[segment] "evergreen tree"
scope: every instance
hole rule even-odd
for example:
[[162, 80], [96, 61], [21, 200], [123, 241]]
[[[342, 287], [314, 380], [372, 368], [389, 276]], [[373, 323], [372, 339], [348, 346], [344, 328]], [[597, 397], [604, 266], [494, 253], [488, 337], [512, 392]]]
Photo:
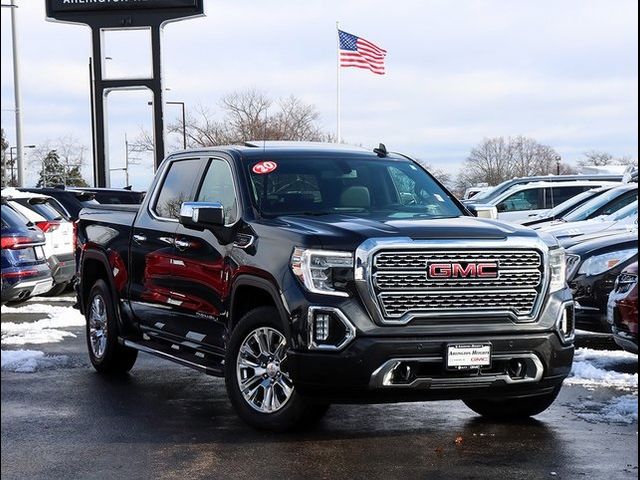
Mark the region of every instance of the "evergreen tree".
[[8, 158], [7, 157], [7, 151], [9, 148], [9, 144], [5, 137], [5, 133], [4, 129], [1, 129], [1, 183], [2, 187], [8, 186], [8, 180], [10, 176], [10, 170], [11, 166]]
[[64, 185], [64, 167], [56, 150], [50, 150], [42, 161], [38, 180], [37, 187], [44, 187], [49, 186]]

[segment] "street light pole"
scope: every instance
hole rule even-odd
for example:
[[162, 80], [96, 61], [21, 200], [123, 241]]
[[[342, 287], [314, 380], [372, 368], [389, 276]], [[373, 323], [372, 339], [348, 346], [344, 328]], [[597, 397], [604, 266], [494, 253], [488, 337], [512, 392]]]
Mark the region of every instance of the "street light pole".
[[17, 154], [16, 158], [17, 168], [17, 178], [18, 186], [24, 186], [24, 166], [23, 157], [24, 151], [22, 127], [22, 105], [20, 87], [20, 75], [18, 51], [18, 41], [16, 17], [17, 6], [15, 0], [11, 0], [9, 7], [11, 12], [12, 49], [13, 63], [14, 91], [15, 127]]

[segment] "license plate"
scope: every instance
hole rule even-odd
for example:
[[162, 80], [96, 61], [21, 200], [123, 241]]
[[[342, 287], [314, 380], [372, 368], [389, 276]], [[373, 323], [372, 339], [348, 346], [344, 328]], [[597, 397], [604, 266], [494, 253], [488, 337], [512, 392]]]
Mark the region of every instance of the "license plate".
[[38, 247], [34, 247], [36, 259], [41, 260], [45, 259], [46, 258], [45, 255], [44, 250], [42, 246], [36, 246]]
[[446, 365], [448, 369], [462, 370], [467, 369], [471, 369], [485, 367], [491, 365], [491, 345], [487, 344], [456, 344], [447, 346]]
[[47, 292], [51, 289], [52, 285], [52, 281], [47, 281], [38, 284], [35, 286], [31, 294], [32, 296], [36, 296]]

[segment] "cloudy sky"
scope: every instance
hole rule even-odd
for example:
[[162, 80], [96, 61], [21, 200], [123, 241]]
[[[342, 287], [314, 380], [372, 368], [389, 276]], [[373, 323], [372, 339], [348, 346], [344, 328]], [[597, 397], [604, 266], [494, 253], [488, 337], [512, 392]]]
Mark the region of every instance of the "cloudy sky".
[[[214, 107], [224, 93], [255, 87], [275, 97], [295, 95], [317, 106], [325, 130], [335, 131], [336, 75], [336, 20], [347, 31], [364, 37], [388, 50], [386, 76], [380, 77], [359, 69], [342, 69], [342, 134], [347, 142], [373, 146], [382, 141], [389, 147], [411, 153], [455, 174], [472, 146], [486, 137], [524, 134], [556, 148], [567, 162], [575, 162], [586, 150], [599, 149], [618, 155], [638, 156], [638, 6], [635, 0], [520, 1], [504, 0], [405, 0], [398, 2], [367, 0], [294, 1], [290, 0], [205, 0], [206, 17], [170, 24], [164, 31], [164, 69], [167, 100], [186, 102], [188, 109], [200, 105]], [[88, 63], [90, 40], [88, 28], [45, 22], [44, 0], [18, 0], [25, 143], [43, 145], [49, 139], [71, 134], [90, 146]], [[109, 101], [111, 167], [122, 167], [125, 133], [131, 139], [149, 119], [148, 95], [142, 92], [114, 94]], [[115, 72], [134, 73], [145, 62], [149, 48], [139, 32], [107, 39], [108, 65]], [[2, 126], [14, 144], [9, 9], [1, 9]], [[147, 188], [151, 160], [141, 157], [142, 165], [132, 168], [132, 182], [136, 187]], [[179, 116], [179, 107], [166, 106], [169, 120]], [[124, 183], [122, 172], [112, 172], [113, 185]]]

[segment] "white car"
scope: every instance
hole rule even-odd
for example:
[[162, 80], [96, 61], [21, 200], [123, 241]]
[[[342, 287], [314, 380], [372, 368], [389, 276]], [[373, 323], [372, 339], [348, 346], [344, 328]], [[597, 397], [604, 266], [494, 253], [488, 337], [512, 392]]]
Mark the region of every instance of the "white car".
[[590, 180], [581, 181], [556, 182], [538, 182], [515, 186], [492, 200], [487, 204], [497, 207], [498, 219], [516, 223], [522, 223], [550, 209], [587, 190], [608, 185], [617, 185], [613, 182]]
[[53, 296], [61, 293], [72, 280], [75, 273], [75, 231], [74, 224], [69, 220], [66, 211], [58, 201], [51, 197], [35, 193], [21, 192], [13, 188], [4, 188], [1, 193], [2, 197], [15, 209], [44, 232], [46, 241], [44, 250], [53, 278], [53, 287], [48, 294]]

